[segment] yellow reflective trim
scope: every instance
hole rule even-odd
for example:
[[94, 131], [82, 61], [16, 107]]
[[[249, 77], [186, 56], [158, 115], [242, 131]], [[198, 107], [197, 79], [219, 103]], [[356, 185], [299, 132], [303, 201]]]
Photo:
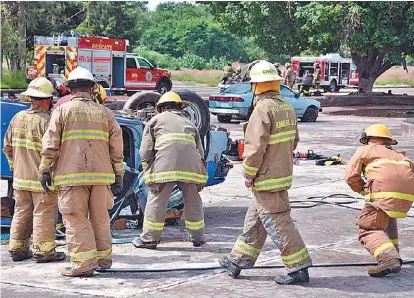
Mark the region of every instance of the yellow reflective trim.
[[409, 194], [397, 192], [374, 192], [376, 193], [371, 193], [365, 196], [365, 199], [369, 200], [370, 199], [382, 199], [393, 198], [411, 201], [414, 201], [414, 194]]
[[391, 243], [395, 244], [393, 245], [398, 245], [399, 243], [399, 239], [397, 238], [393, 239], [389, 239], [391, 240]]
[[289, 141], [294, 140], [296, 136], [296, 130], [291, 130], [287, 131], [274, 134], [269, 135], [269, 139], [268, 144], [274, 144], [281, 143]]
[[386, 214], [392, 218], [404, 218], [408, 215], [407, 214], [406, 212], [392, 211], [383, 210]]
[[76, 262], [86, 261], [89, 260], [93, 259], [97, 257], [97, 251], [96, 249], [92, 249], [92, 250], [84, 252], [74, 253], [70, 253], [70, 255], [71, 261]]
[[9, 244], [9, 249], [16, 249], [25, 248], [29, 247], [29, 240], [22, 240], [10, 239]]
[[41, 161], [40, 168], [46, 169], [50, 169], [51, 165], [53, 161], [52, 159], [49, 159], [45, 157], [42, 157]]
[[237, 239], [234, 249], [244, 254], [249, 256], [254, 259], [257, 259], [259, 255], [261, 250], [252, 246], [251, 246], [246, 243], [240, 238]]
[[243, 169], [244, 173], [251, 176], [255, 176], [256, 175], [258, 170], [259, 170], [259, 168], [253, 167], [250, 166], [244, 163], [243, 164]]
[[246, 243], [240, 238], [238, 238], [236, 243], [237, 243], [249, 250], [253, 251], [253, 252], [257, 253], [258, 256], [261, 251], [261, 249], [257, 248], [254, 247]]
[[203, 218], [202, 220], [196, 222], [192, 222], [185, 220], [186, 228], [190, 230], [199, 230], [205, 227], [205, 223]]
[[387, 242], [385, 243], [384, 243], [377, 248], [374, 252], [374, 258], [376, 258], [384, 251], [389, 248], [395, 248], [393, 243], [391, 242]]
[[164, 228], [164, 222], [155, 222], [150, 220], [146, 218], [144, 218], [144, 220], [143, 227], [149, 230], [162, 231]]
[[64, 228], [64, 224], [62, 223], [57, 223], [56, 226], [56, 230], [60, 230], [60, 229]]
[[119, 163], [115, 163], [114, 162], [113, 167], [116, 171], [123, 170], [124, 168], [124, 163], [122, 162], [117, 162]]
[[146, 183], [151, 182], [166, 181], [164, 180], [177, 181], [182, 180], [195, 182], [203, 184], [207, 182], [208, 176], [206, 175], [198, 174], [193, 172], [177, 171], [167, 171], [169, 172], [164, 172], [152, 173], [145, 175], [144, 179]]
[[[25, 188], [26, 189], [34, 191], [44, 191], [43, 187], [42, 186], [38, 180], [26, 180], [18, 178], [14, 177], [16, 178], [13, 178], [13, 187], [17, 189]], [[53, 186], [48, 186], [50, 190], [54, 190], [54, 186], [52, 185]]]
[[102, 140], [103, 141], [108, 142], [109, 138], [109, 133], [101, 130], [67, 130], [69, 131], [64, 131], [62, 134], [61, 142], [64, 142], [69, 140], [84, 139]]
[[42, 146], [41, 142], [37, 142], [26, 139], [18, 138], [12, 138], [12, 146], [15, 147], [20, 147], [25, 148], [31, 150], [40, 151], [38, 152], [42, 151]]
[[76, 183], [76, 184], [83, 183], [106, 183], [110, 184], [114, 183], [115, 179], [115, 175], [114, 174], [106, 173], [75, 173], [73, 174], [59, 175], [55, 177], [54, 181], [57, 186], [65, 184]]
[[383, 164], [391, 164], [400, 165], [404, 165], [410, 168], [411, 166], [410, 162], [406, 161], [399, 161], [387, 159], [379, 159], [377, 160], [372, 162], [367, 165], [364, 171], [364, 174], [368, 173], [367, 172], [375, 167], [379, 166]]
[[56, 246], [56, 245], [55, 241], [48, 241], [46, 242], [41, 242], [34, 244], [41, 250], [39, 251], [45, 252], [49, 252], [53, 250]]
[[253, 190], [262, 191], [270, 190], [275, 189], [281, 188], [288, 187], [292, 185], [292, 176], [288, 176], [286, 177], [277, 178], [273, 179], [269, 179], [258, 182], [255, 182], [254, 185]]
[[168, 133], [161, 136], [156, 139], [156, 146], [168, 141], [171, 141], [175, 140], [188, 142], [194, 144], [195, 144], [195, 139], [193, 135], [185, 133]]
[[144, 171], [145, 170], [148, 168], [148, 163], [146, 161], [142, 161], [142, 165]]
[[101, 251], [97, 250], [97, 257], [99, 260], [108, 259], [110, 256], [111, 258], [112, 252], [112, 248], [109, 249]]
[[296, 264], [306, 259], [309, 255], [307, 250], [305, 246], [304, 248], [293, 254], [286, 256], [282, 256], [282, 260], [285, 265], [287, 266], [291, 265]]

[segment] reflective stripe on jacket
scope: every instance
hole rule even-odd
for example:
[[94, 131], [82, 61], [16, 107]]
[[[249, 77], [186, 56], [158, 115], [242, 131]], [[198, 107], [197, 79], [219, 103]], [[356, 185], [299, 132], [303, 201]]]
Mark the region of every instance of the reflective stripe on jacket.
[[53, 112], [49, 127], [42, 140], [43, 148], [40, 170], [53, 170], [53, 178], [56, 186], [97, 185], [108, 185], [114, 183], [114, 174], [122, 176], [124, 172], [123, 161], [123, 151], [122, 130], [116, 120], [112, 111], [101, 105], [94, 102], [88, 94], [82, 92], [71, 97], [71, 101], [60, 106]]
[[[345, 179], [349, 186], [358, 193], [365, 192], [365, 200], [370, 202], [387, 213], [390, 217], [397, 218], [405, 217], [414, 200], [414, 166], [412, 162], [402, 154], [383, 145], [367, 145], [358, 149], [348, 164], [345, 173]], [[362, 181], [361, 174], [362, 172], [367, 180], [366, 184]]]
[[13, 189], [22, 190], [40, 192], [44, 191], [39, 181], [39, 166], [41, 161], [41, 157], [40, 153], [42, 149], [41, 139], [47, 128], [50, 118], [49, 111], [38, 109], [30, 109], [21, 111], [14, 116], [10, 123], [4, 139], [4, 152], [8, 160], [10, 168], [13, 172]]
[[146, 170], [144, 178], [147, 185], [155, 183], [172, 182], [186, 182], [200, 184], [205, 184], [208, 178], [204, 161], [204, 152], [198, 130], [182, 113], [166, 111], [152, 118], [146, 125], [143, 134], [143, 138], [140, 149], [140, 154], [143, 161], [143, 168]]
[[272, 91], [259, 94], [255, 100], [255, 107], [251, 116], [246, 130], [245, 139], [245, 146], [243, 158], [243, 172], [245, 177], [249, 179], [254, 179], [254, 185], [253, 190], [258, 191], [280, 191], [289, 189], [292, 183], [293, 162], [292, 155], [293, 150], [296, 148], [299, 138], [297, 127], [297, 117], [294, 108], [288, 103], [277, 92]]

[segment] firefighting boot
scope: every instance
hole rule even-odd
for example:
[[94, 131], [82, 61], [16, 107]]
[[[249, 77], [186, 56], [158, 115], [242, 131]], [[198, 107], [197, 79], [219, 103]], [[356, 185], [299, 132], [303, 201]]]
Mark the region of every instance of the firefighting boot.
[[376, 266], [369, 266], [368, 269], [368, 273], [370, 276], [377, 277], [383, 277], [387, 275], [392, 273], [396, 273], [400, 272], [401, 268], [401, 263], [399, 259], [394, 258], [382, 263], [380, 263]]
[[307, 283], [309, 282], [309, 276], [308, 271], [307, 269], [303, 269], [296, 272], [290, 273], [286, 275], [282, 275], [278, 276], [274, 279], [276, 283], [283, 285], [293, 285]]
[[205, 241], [203, 240], [197, 240], [199, 241], [195, 240], [190, 241], [192, 242], [194, 247], [199, 247], [205, 243]]
[[63, 276], [72, 277], [92, 277], [94, 273], [94, 270], [81, 271], [73, 268], [74, 267], [65, 267], [61, 269], [61, 273]]
[[231, 277], [236, 278], [238, 277], [242, 269], [242, 267], [235, 264], [226, 256], [225, 256], [220, 259], [219, 260], [220, 265], [225, 268], [227, 269], [228, 273]]
[[67, 255], [63, 252], [58, 252], [54, 251], [54, 252], [47, 254], [40, 254], [34, 253], [34, 258], [37, 263], [44, 263], [60, 261], [65, 260], [66, 256]]
[[133, 245], [137, 248], [155, 249], [156, 249], [157, 245], [159, 242], [160, 241], [155, 241], [147, 242], [143, 241], [140, 237], [136, 237], [132, 242]]
[[23, 250], [9, 251], [12, 259], [15, 262], [21, 261], [29, 259], [33, 257], [32, 251], [29, 249], [25, 250]]
[[98, 267], [104, 269], [110, 269], [112, 265], [112, 259], [105, 259], [103, 260], [98, 260]]

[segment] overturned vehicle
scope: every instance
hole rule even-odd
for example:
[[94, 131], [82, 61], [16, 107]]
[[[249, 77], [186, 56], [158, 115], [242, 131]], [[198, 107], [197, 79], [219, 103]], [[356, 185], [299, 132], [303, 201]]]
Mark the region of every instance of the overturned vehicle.
[[[115, 197], [114, 207], [109, 212], [112, 226], [119, 219], [125, 219], [133, 221], [135, 226], [141, 226], [149, 189], [144, 183], [143, 176], [142, 162], [139, 153], [142, 138], [143, 130], [147, 121], [156, 114], [155, 105], [161, 95], [154, 92], [144, 92], [135, 94], [126, 101], [118, 101], [106, 103], [107, 107], [113, 110], [116, 118], [122, 129], [124, 150], [124, 165], [125, 169], [124, 182], [122, 193]], [[186, 106], [184, 112], [192, 121], [199, 130], [205, 151], [205, 158], [207, 162], [208, 180], [206, 186], [212, 186], [223, 182], [231, 167], [225, 154], [231, 143], [228, 133], [225, 129], [210, 127], [210, 115], [207, 107], [201, 97], [190, 91], [180, 91], [178, 92]], [[5, 133], [12, 118], [17, 112], [29, 108], [29, 104], [1, 100], [2, 135], [1, 144], [2, 148]], [[167, 223], [175, 224], [180, 218], [184, 210], [184, 203], [180, 189], [176, 187], [171, 194], [166, 219]], [[13, 215], [13, 204], [12, 173], [9, 169], [6, 157], [2, 152], [1, 163], [1, 180], [8, 180], [8, 188], [7, 197], [2, 197], [2, 203], [7, 200], [11, 203], [9, 214]], [[12, 217], [4, 217], [2, 212], [1, 227], [10, 227]]]

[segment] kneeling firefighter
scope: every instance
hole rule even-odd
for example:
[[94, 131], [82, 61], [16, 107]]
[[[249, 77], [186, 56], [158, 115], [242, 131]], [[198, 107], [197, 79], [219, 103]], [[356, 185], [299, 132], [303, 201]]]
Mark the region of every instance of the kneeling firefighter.
[[290, 206], [287, 190], [291, 187], [293, 167], [292, 153], [295, 149], [299, 140], [297, 125], [297, 116], [294, 109], [280, 94], [280, 84], [281, 78], [272, 64], [262, 60], [252, 67], [250, 74], [252, 89], [255, 95], [253, 112], [249, 120], [245, 134], [245, 147], [243, 157], [243, 174], [245, 178], [245, 186], [253, 189], [253, 200], [246, 214], [243, 232], [238, 238], [229, 257], [225, 256], [220, 260], [220, 264], [228, 270], [229, 275], [235, 278], [240, 274], [242, 268], [253, 267], [265, 242], [268, 234], [281, 252], [281, 258], [289, 274], [276, 277], [275, 281], [280, 284], [297, 284], [309, 282], [309, 277], [307, 268], [311, 266], [311, 259], [299, 232], [296, 228], [290, 215]]
[[[358, 236], [360, 241], [379, 263], [377, 266], [368, 267], [368, 274], [375, 277], [381, 277], [393, 273], [398, 273], [401, 269], [401, 259], [399, 255], [397, 218], [405, 218], [414, 201], [414, 163], [407, 158], [403, 153], [393, 150], [391, 146], [398, 143], [392, 138], [389, 128], [382, 124], [375, 124], [368, 127], [363, 133], [360, 142], [365, 145], [356, 151], [346, 168], [345, 179], [348, 185], [355, 191], [365, 196], [365, 204], [357, 221], [359, 228]], [[366, 182], [361, 177], [361, 173], [365, 176]]]
[[[29, 85], [27, 90], [21, 95], [29, 97], [32, 104], [30, 109], [21, 111], [14, 116], [5, 135], [4, 146], [3, 150], [8, 160], [10, 168], [13, 173], [14, 198], [16, 202], [14, 215], [10, 232], [9, 251], [13, 261], [21, 261], [32, 257], [32, 253], [37, 262], [48, 262], [64, 260], [66, 256], [63, 252], [56, 252], [54, 218], [57, 201], [57, 195], [54, 191], [46, 192], [39, 181], [39, 173], [38, 169], [41, 162], [41, 153], [42, 147], [41, 140], [48, 126], [50, 119], [50, 110], [54, 89], [52, 83], [45, 78], [40, 77], [33, 80]], [[29, 243], [33, 232], [33, 254], [29, 247]]]
[[170, 196], [175, 185], [182, 189], [185, 209], [185, 222], [189, 235], [189, 239], [196, 247], [204, 244], [204, 217], [202, 203], [199, 193], [207, 181], [206, 166], [204, 159], [204, 151], [198, 130], [181, 111], [185, 107], [179, 95], [173, 92], [167, 92], [158, 100], [157, 109], [159, 113], [146, 124], [140, 149], [140, 154], [143, 161], [143, 167], [146, 172], [144, 178], [146, 185], [150, 186], [150, 190], [144, 216], [143, 231], [141, 235], [133, 240], [133, 245], [138, 248], [144, 248], [155, 249], [161, 238], [164, 225], [167, 207]]

